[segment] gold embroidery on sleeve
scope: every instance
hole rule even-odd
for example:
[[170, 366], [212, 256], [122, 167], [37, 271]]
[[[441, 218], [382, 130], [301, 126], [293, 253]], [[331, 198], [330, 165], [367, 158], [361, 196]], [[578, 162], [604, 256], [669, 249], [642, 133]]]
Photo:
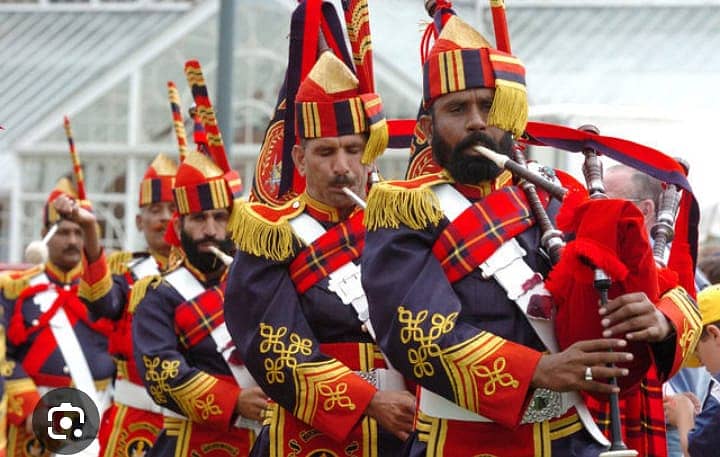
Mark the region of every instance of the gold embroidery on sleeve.
[[307, 338], [302, 338], [296, 333], [289, 334], [289, 344], [282, 340], [288, 332], [287, 327], [280, 327], [276, 330], [271, 326], [264, 323], [260, 323], [260, 335], [264, 339], [260, 342], [259, 349], [260, 353], [265, 354], [271, 352], [278, 356], [274, 358], [267, 357], [264, 361], [264, 365], [266, 372], [266, 379], [269, 384], [279, 383], [281, 384], [285, 382], [285, 374], [282, 370], [286, 368], [294, 369], [297, 365], [296, 353], [308, 356], [312, 353], [312, 341]]
[[215, 394], [209, 394], [203, 399], [199, 398], [194, 401], [195, 407], [200, 410], [200, 414], [203, 420], [207, 420], [212, 415], [216, 416], [222, 414], [222, 410], [215, 402]]
[[323, 403], [323, 409], [326, 411], [330, 411], [336, 406], [342, 408], [346, 408], [350, 410], [355, 410], [356, 407], [349, 396], [344, 394], [347, 394], [348, 387], [347, 383], [341, 382], [336, 385], [334, 390], [331, 383], [320, 383], [318, 386], [318, 393], [326, 398]]
[[507, 387], [518, 388], [519, 382], [509, 373], [504, 373], [506, 366], [506, 359], [503, 357], [499, 357], [494, 360], [492, 370], [481, 364], [474, 365], [472, 368], [473, 373], [479, 378], [489, 378], [485, 384], [483, 389], [485, 395], [490, 396], [494, 395], [497, 388], [496, 383], [503, 387]]
[[449, 333], [454, 327], [458, 312], [454, 312], [446, 316], [436, 312], [431, 318], [431, 326], [427, 335], [420, 326], [427, 318], [429, 314], [427, 310], [422, 310], [414, 318], [412, 312], [401, 305], [398, 309], [398, 321], [405, 326], [400, 330], [400, 339], [403, 344], [416, 343], [419, 347], [407, 349], [408, 361], [413, 365], [413, 373], [418, 378], [434, 375], [434, 366], [428, 361], [428, 357], [438, 357], [442, 353], [440, 346], [434, 342], [444, 334]]
[[[143, 354], [143, 362], [146, 368], [145, 380], [153, 383], [149, 388], [151, 394], [156, 403], [161, 404], [167, 403], [167, 398], [165, 394], [171, 390], [171, 388], [166, 381], [177, 376], [179, 372], [180, 361], [176, 360], [162, 360], [158, 357], [150, 358]], [[160, 366], [160, 372], [156, 371]]]

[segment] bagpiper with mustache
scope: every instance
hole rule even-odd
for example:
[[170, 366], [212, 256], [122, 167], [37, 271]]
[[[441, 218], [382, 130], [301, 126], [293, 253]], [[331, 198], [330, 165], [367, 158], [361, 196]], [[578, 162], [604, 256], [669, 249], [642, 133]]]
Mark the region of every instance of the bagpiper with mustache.
[[[663, 379], [678, 368], [697, 333], [698, 317], [687, 294], [679, 290], [651, 299], [633, 283], [599, 309], [597, 295], [589, 296], [590, 312], [571, 322], [558, 318], [568, 310], [557, 305], [562, 298], [573, 308], [582, 303], [573, 289], [550, 286], [559, 269], [541, 249], [541, 219], [530, 207], [547, 208], [545, 220], [558, 220], [559, 202], [540, 190], [533, 195], [480, 152], [482, 148], [496, 150], [500, 156], [514, 156], [516, 141], [526, 130], [528, 109], [524, 65], [508, 51], [493, 48], [480, 33], [456, 16], [446, 1], [438, 1], [433, 24], [441, 29], [424, 61], [423, 100], [427, 114], [420, 117], [420, 126], [431, 145], [433, 158], [442, 170], [406, 181], [387, 181], [376, 184], [369, 194], [365, 217], [366, 241], [362, 262], [362, 283], [368, 299], [371, 319], [384, 353], [396, 368], [418, 384], [418, 416], [407, 456], [599, 456], [609, 444], [580, 398], [580, 391], [604, 398], [619, 388], [606, 380], [615, 376], [628, 393], [648, 370], [637, 354], [649, 354], [658, 362], [657, 375]], [[582, 330], [569, 346], [559, 344], [565, 328]], [[573, 230], [573, 242], [590, 238], [585, 227]], [[606, 222], [619, 220], [605, 216], [588, 221]], [[645, 242], [646, 258], [652, 261], [649, 245]], [[598, 326], [597, 335], [591, 331], [588, 321]], [[578, 275], [580, 268], [569, 270], [569, 277]], [[571, 251], [566, 247], [561, 262]], [[503, 1], [491, 1], [494, 8]]]
[[[71, 219], [61, 218], [62, 213], [91, 213], [92, 207], [68, 178], [62, 178], [50, 194], [43, 211], [43, 236], [56, 224], [58, 229], [47, 242], [48, 260], [43, 264], [16, 275], [5, 283], [1, 300], [9, 323], [7, 348], [11, 371], [6, 384], [9, 396], [8, 419], [9, 427], [7, 456], [26, 456], [31, 449], [44, 457], [52, 454], [33, 433], [30, 425], [33, 411], [41, 396], [53, 389], [72, 386], [88, 394], [95, 403], [101, 415], [110, 404], [111, 384], [116, 369], [108, 350], [108, 336], [112, 329], [112, 323], [106, 320], [92, 320], [79, 296], [78, 290], [82, 277], [85, 226], [75, 217]], [[99, 443], [95, 441], [84, 451], [89, 455], [98, 455]], [[98, 228], [92, 215], [87, 229], [94, 231]]]
[[[414, 413], [414, 397], [406, 390], [402, 376], [386, 364], [368, 326], [367, 305], [360, 282], [359, 260], [364, 246], [363, 213], [360, 200], [366, 195], [370, 165], [387, 146], [387, 130], [379, 95], [363, 89], [358, 77], [333, 49], [318, 52], [314, 46], [302, 49], [313, 60], [294, 97], [281, 101], [287, 108], [293, 103], [296, 123], [287, 139], [301, 138], [292, 148], [292, 162], [304, 182], [299, 195], [280, 206], [257, 203], [246, 203], [232, 220], [234, 238], [240, 245], [228, 283], [225, 312], [228, 328], [252, 375], [274, 401], [252, 455], [295, 456], [335, 455], [396, 456], [411, 427]], [[293, 24], [307, 5], [306, 22], [312, 18], [312, 1], [297, 8]], [[283, 167], [293, 166], [283, 160]], [[348, 189], [356, 198], [345, 193]]]

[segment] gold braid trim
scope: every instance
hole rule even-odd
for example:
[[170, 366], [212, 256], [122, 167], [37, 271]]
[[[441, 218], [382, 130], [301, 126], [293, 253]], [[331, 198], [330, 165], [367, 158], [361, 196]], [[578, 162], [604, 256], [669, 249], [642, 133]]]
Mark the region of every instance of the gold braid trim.
[[[236, 204], [228, 225], [229, 232], [240, 250], [253, 255], [276, 261], [283, 261], [293, 256], [295, 252], [294, 247], [295, 241], [289, 221], [291, 217], [282, 216], [273, 222], [259, 213], [251, 206], [260, 204], [242, 203]], [[290, 213], [293, 217], [295, 214]]]
[[391, 182], [380, 182], [373, 186], [368, 197], [364, 218], [364, 222], [367, 232], [383, 228], [399, 228], [401, 223], [414, 230], [421, 230], [431, 226], [437, 226], [443, 216], [439, 201], [429, 185], [410, 189], [396, 185]]
[[126, 251], [117, 251], [110, 254], [107, 258], [107, 262], [108, 268], [113, 275], [121, 275], [125, 274], [128, 270], [128, 264], [133, 258], [132, 252]]
[[159, 286], [162, 281], [162, 277], [159, 275], [151, 275], [144, 277], [134, 283], [132, 289], [128, 306], [128, 313], [134, 313], [137, 306], [140, 302], [145, 297], [148, 287], [152, 286], [154, 290]]
[[10, 300], [16, 300], [22, 291], [29, 286], [30, 279], [44, 270], [42, 264], [27, 270], [19, 272], [15, 272], [4, 275], [4, 279], [2, 281], [2, 291], [5, 297]]

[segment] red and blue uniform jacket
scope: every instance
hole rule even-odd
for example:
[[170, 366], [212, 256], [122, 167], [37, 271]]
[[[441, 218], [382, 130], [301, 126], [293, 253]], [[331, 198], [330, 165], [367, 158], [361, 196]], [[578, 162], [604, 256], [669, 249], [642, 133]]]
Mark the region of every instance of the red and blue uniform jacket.
[[[281, 207], [252, 204], [246, 205], [237, 226], [240, 244], [229, 278], [225, 307], [228, 328], [251, 374], [267, 394], [278, 404], [259, 439], [260, 455], [308, 455], [323, 449], [339, 453], [356, 452], [360, 455], [394, 455], [401, 444], [363, 414], [378, 389], [356, 373], [386, 367], [382, 355], [351, 305], [344, 304], [328, 286], [328, 274], [349, 261], [358, 262], [364, 243], [363, 212], [357, 209], [344, 220], [337, 210], [302, 194]], [[301, 213], [311, 217], [326, 229], [325, 234], [308, 246], [303, 244], [288, 223]]]
[[[494, 279], [485, 277], [472, 257], [483, 249], [470, 249], [475, 244], [499, 245], [513, 237], [528, 254], [523, 259], [532, 270], [546, 276], [551, 267], [547, 258], [540, 251], [540, 233], [525, 202], [514, 214], [506, 206], [471, 206], [458, 220], [474, 211], [474, 218], [464, 219], [466, 226], [452, 226], [440, 209], [431, 187], [450, 183], [471, 202], [476, 203], [502, 192], [510, 192], [508, 201], [521, 201], [522, 193], [507, 188], [512, 185], [510, 176], [503, 172], [495, 181], [476, 186], [457, 185], [444, 173], [419, 177], [411, 181], [379, 183], [371, 191], [366, 212], [367, 236], [362, 266], [364, 287], [369, 300], [371, 320], [378, 336], [378, 343], [396, 368], [423, 387], [468, 410], [493, 421], [475, 423], [420, 416], [417, 425], [417, 440], [436, 456], [463, 453], [503, 455], [549, 455], [556, 443], [583, 430], [576, 418], [561, 418], [557, 423], [519, 424], [534, 392], [530, 384], [538, 362], [546, 349], [521, 310]], [[687, 318], [674, 307], [672, 313], [662, 309], [678, 332], [675, 338], [655, 349], [672, 361], [674, 351], [681, 350], [682, 331], [694, 317]], [[680, 365], [660, 364], [661, 377], [665, 377]], [[528, 226], [508, 235], [510, 225], [526, 220]], [[548, 201], [548, 211], [551, 217], [557, 212], [557, 202]], [[672, 299], [663, 304], [672, 308]]]

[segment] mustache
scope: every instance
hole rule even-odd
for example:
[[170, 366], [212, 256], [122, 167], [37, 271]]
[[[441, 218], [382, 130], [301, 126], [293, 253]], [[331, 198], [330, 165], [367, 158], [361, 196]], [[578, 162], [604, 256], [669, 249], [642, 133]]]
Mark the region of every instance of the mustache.
[[353, 184], [354, 183], [352, 179], [346, 175], [338, 175], [329, 183], [333, 186], [341, 187], [339, 186], [349, 186]]
[[476, 131], [469, 134], [458, 143], [454, 148], [454, 152], [462, 152], [476, 145], [481, 145], [490, 149], [500, 153], [498, 145], [493, 139], [486, 134], [480, 131]]
[[166, 222], [158, 222], [151, 225], [150, 226], [150, 230], [153, 231], [164, 231], [167, 227], [168, 223]]
[[217, 245], [221, 244], [223, 240], [220, 240], [215, 238], [211, 236], [207, 236], [199, 239], [193, 239], [193, 243], [197, 245], [204, 243], [213, 243]]
[[80, 253], [80, 248], [74, 246], [70, 246], [70, 247], [65, 248], [62, 252], [66, 254], [71, 254]]

